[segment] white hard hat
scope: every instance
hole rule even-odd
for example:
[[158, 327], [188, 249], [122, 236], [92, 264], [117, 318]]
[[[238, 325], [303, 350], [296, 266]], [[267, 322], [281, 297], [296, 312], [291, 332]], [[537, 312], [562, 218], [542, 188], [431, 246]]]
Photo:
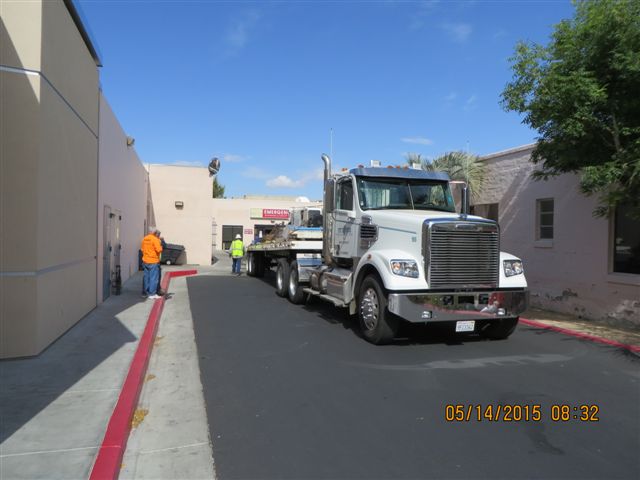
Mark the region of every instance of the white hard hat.
[[238, 233], [235, 237], [235, 239], [241, 239], [241, 235], [239, 234]]

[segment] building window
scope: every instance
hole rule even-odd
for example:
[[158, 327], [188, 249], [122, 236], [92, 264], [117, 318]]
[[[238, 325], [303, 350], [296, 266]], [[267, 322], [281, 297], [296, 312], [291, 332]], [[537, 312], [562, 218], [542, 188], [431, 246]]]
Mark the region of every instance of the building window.
[[614, 219], [613, 265], [613, 271], [616, 273], [621, 273], [640, 274], [640, 220], [634, 219], [628, 214], [629, 209], [624, 206], [620, 206], [616, 208]]
[[554, 237], [554, 229], [553, 225], [554, 221], [554, 199], [538, 199], [536, 211], [537, 213], [537, 225], [536, 240], [552, 240]]

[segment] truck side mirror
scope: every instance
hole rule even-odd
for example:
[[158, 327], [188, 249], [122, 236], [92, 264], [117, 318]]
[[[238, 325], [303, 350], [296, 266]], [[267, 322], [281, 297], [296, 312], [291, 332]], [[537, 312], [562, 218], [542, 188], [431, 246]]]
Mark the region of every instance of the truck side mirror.
[[326, 214], [333, 212], [335, 205], [335, 180], [329, 178], [326, 182], [325, 187], [324, 210]]

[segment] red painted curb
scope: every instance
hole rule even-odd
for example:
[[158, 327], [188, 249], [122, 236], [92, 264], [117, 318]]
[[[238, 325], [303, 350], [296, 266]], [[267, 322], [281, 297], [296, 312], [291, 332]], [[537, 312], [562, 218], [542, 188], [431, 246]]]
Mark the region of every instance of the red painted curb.
[[535, 327], [554, 331], [587, 340], [621, 348], [634, 352], [640, 352], [640, 347], [611, 340], [600, 337], [555, 326], [546, 324], [538, 321], [521, 318], [518, 320], [524, 324]]
[[[106, 432], [89, 477], [90, 480], [113, 480], [118, 478], [131, 427], [131, 421], [138, 401], [160, 319], [163, 310], [165, 298], [155, 300], [147, 321], [143, 334], [139, 342], [117, 402], [107, 427]], [[176, 277], [196, 274], [198, 270], [169, 271], [162, 277], [161, 288], [167, 291], [171, 278]]]

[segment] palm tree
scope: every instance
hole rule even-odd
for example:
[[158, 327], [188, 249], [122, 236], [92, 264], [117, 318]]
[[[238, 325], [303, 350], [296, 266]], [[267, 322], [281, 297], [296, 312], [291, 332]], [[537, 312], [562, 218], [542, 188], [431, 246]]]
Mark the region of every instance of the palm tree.
[[413, 153], [407, 153], [405, 156], [408, 164], [411, 168], [415, 165], [421, 166], [419, 167], [422, 168], [425, 161], [425, 159], [423, 159], [421, 154]]
[[466, 182], [474, 199], [478, 197], [483, 185], [485, 174], [485, 163], [481, 162], [479, 156], [460, 151], [448, 152], [432, 160], [423, 160], [420, 154], [410, 153], [406, 155], [408, 165], [416, 164], [420, 164], [423, 170], [444, 172], [448, 174], [451, 180]]

